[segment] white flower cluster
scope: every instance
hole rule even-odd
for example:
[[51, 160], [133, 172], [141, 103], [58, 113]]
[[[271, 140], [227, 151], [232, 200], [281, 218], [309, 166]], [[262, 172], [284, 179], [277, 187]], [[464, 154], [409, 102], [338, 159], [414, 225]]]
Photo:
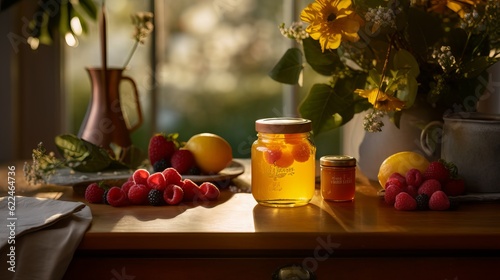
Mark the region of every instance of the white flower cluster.
[[309, 37], [309, 35], [304, 28], [302, 22], [293, 22], [290, 27], [286, 28], [284, 23], [282, 23], [279, 27], [281, 34], [287, 38], [294, 39], [299, 43], [303, 40]]
[[385, 27], [396, 28], [396, 24], [395, 19], [396, 17], [394, 12], [392, 9], [385, 7], [380, 7], [376, 8], [369, 8], [367, 13], [365, 14], [365, 18], [367, 22], [372, 22], [375, 30], [379, 28], [380, 27]]
[[363, 125], [365, 131], [370, 132], [381, 132], [384, 125], [383, 121], [381, 119], [385, 114], [384, 112], [376, 110], [372, 110], [371, 112], [364, 116]]
[[441, 48], [439, 49], [435, 49], [433, 52], [432, 57], [437, 60], [438, 63], [441, 67], [445, 73], [455, 69], [457, 68], [456, 61], [455, 57], [454, 56], [451, 51], [451, 47], [449, 46], [441, 46]]
[[144, 44], [147, 37], [152, 31], [154, 26], [153, 21], [153, 13], [147, 12], [139, 12], [131, 16], [132, 18], [132, 23], [134, 24], [135, 28], [133, 35], [133, 38], [138, 42], [142, 44]]

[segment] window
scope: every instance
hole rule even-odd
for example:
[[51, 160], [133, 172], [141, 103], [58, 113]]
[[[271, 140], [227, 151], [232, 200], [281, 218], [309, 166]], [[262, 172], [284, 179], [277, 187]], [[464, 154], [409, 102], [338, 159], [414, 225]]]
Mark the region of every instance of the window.
[[[284, 1], [252, 0], [191, 0], [187, 1], [167, 0], [155, 1], [152, 5], [138, 1], [107, 0], [108, 44], [108, 65], [120, 67], [132, 45], [130, 15], [134, 12], [143, 10], [152, 11], [154, 6], [155, 24], [155, 38], [148, 38], [146, 45], [140, 46], [125, 73], [136, 81], [139, 89], [141, 104], [146, 120], [140, 129], [132, 134], [134, 144], [145, 151], [152, 132], [180, 133], [180, 140], [187, 141], [191, 135], [202, 132], [211, 132], [221, 135], [231, 143], [234, 157], [250, 157], [250, 146], [256, 137], [254, 123], [256, 119], [286, 115], [283, 111], [284, 96], [282, 85], [269, 78], [267, 74], [283, 53], [290, 42], [281, 36], [277, 25], [284, 21]], [[69, 114], [73, 118], [68, 130], [77, 133], [85, 112], [90, 93], [90, 80], [85, 70], [85, 66], [100, 66], [100, 59], [97, 29], [95, 24], [89, 27], [90, 35], [80, 40], [78, 48], [68, 49], [66, 55], [66, 87], [70, 97], [68, 102]], [[338, 138], [338, 131], [315, 138], [319, 154], [335, 152], [340, 145], [333, 140]], [[298, 91], [300, 100], [306, 95], [307, 86]], [[125, 95], [131, 90], [124, 86]], [[125, 104], [129, 109], [134, 104]]]

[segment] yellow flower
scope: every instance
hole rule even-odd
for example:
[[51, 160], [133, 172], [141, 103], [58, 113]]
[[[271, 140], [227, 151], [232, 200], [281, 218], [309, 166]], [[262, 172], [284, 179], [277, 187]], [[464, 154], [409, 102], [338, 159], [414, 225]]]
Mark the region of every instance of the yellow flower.
[[394, 96], [388, 95], [382, 91], [377, 88], [366, 90], [360, 89], [356, 89], [355, 92], [362, 97], [368, 98], [368, 101], [373, 105], [374, 109], [381, 111], [391, 111], [395, 110], [398, 111], [402, 110], [405, 104], [404, 102]]
[[359, 40], [359, 37], [357, 33], [359, 29], [365, 22], [355, 13], [351, 6], [351, 0], [318, 0], [308, 5], [301, 13], [301, 20], [310, 24], [306, 29], [312, 38], [319, 41], [323, 52], [327, 49], [337, 49], [342, 41], [348, 41], [355, 42]]
[[474, 5], [478, 4], [482, 1], [480, 0], [431, 0], [431, 6], [428, 11], [431, 11], [442, 14], [446, 11], [447, 8], [450, 9], [456, 13], [462, 18], [465, 16], [466, 9], [464, 8], [468, 5]]

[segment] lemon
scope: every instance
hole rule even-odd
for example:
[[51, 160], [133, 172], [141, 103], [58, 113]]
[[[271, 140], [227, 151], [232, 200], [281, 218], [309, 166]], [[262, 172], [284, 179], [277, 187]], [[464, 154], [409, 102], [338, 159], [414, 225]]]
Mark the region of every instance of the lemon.
[[228, 166], [232, 161], [232, 149], [229, 143], [224, 138], [212, 133], [201, 133], [192, 136], [185, 144], [184, 148], [192, 152], [197, 165], [204, 174], [216, 174]]
[[378, 178], [380, 185], [385, 188], [385, 184], [387, 180], [393, 173], [397, 172], [404, 176], [409, 169], [416, 168], [423, 173], [429, 164], [429, 161], [422, 155], [418, 153], [409, 151], [404, 151], [392, 155], [386, 158], [382, 163], [379, 169]]

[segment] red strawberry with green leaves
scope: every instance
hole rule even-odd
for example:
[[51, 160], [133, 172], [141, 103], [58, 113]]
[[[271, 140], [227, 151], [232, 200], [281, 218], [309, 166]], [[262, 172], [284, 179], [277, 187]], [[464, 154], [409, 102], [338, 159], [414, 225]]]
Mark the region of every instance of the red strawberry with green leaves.
[[163, 133], [157, 133], [150, 138], [148, 149], [148, 154], [149, 160], [151, 165], [154, 165], [158, 161], [162, 159], [169, 161], [171, 157], [178, 147], [177, 138], [178, 134], [172, 134], [166, 135]]
[[184, 175], [189, 173], [190, 169], [196, 165], [195, 159], [194, 156], [191, 151], [190, 151], [186, 149], [179, 149], [174, 152], [171, 158], [170, 162], [172, 167], [177, 170], [180, 174]]
[[446, 165], [443, 161], [439, 160], [438, 161], [434, 161], [430, 163], [426, 170], [424, 171], [423, 176], [425, 180], [434, 179], [438, 181], [443, 185], [450, 179], [450, 172]]

